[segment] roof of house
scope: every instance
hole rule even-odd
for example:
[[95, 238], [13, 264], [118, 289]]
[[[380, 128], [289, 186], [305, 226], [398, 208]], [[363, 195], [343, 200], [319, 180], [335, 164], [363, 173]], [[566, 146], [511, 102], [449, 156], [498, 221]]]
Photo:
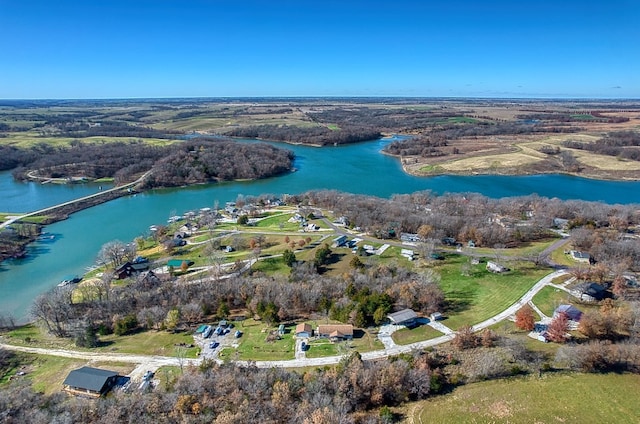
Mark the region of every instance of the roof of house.
[[387, 315], [388, 318], [395, 323], [400, 323], [416, 319], [417, 318], [417, 314], [411, 309], [403, 309], [405, 310], [398, 311], [391, 314]]
[[117, 372], [85, 366], [81, 368], [71, 371], [63, 383], [63, 385], [84, 389], [96, 392], [101, 392], [109, 379], [113, 377], [118, 376]]
[[336, 332], [343, 336], [353, 336], [353, 325], [349, 324], [331, 324], [327, 325], [318, 325], [318, 334], [323, 335], [328, 335], [331, 337], [335, 337], [331, 335]]
[[572, 305], [564, 304], [562, 304], [558, 306], [554, 312], [554, 315], [561, 313], [563, 313], [567, 314], [568, 318], [574, 321], [578, 321], [581, 317], [583, 312], [576, 308]]
[[306, 323], [300, 323], [296, 325], [295, 332], [297, 334], [302, 332], [306, 332], [310, 333], [312, 331], [312, 327], [310, 324]]

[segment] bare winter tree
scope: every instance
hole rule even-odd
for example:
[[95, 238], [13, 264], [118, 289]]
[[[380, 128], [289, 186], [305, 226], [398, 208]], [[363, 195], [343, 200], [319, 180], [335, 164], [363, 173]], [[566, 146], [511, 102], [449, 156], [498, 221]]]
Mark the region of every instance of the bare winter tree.
[[72, 308], [70, 298], [71, 288], [65, 287], [56, 287], [37, 297], [32, 305], [31, 310], [31, 315], [44, 324], [48, 331], [58, 337], [63, 337], [67, 336], [68, 325], [72, 314]]
[[102, 246], [98, 254], [97, 261], [103, 265], [110, 265], [115, 268], [130, 260], [134, 260], [136, 253], [136, 248], [135, 243], [126, 244], [118, 240], [114, 240], [106, 243]]

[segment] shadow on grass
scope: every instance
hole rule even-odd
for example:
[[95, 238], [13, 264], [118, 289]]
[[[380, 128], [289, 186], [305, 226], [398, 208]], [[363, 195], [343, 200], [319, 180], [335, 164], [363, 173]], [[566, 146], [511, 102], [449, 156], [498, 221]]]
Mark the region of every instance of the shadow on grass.
[[465, 293], [459, 293], [455, 292], [448, 295], [453, 298], [446, 301], [445, 311], [449, 313], [459, 313], [464, 311], [470, 308], [472, 302], [473, 296]]

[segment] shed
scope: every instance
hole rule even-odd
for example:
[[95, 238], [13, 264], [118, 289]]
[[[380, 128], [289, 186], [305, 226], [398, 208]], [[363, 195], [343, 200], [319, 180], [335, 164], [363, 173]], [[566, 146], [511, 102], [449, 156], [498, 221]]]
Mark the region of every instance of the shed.
[[387, 315], [387, 317], [393, 324], [398, 325], [409, 325], [414, 324], [417, 318], [417, 314], [411, 309], [403, 309], [403, 310], [395, 312], [391, 314]]
[[487, 270], [491, 272], [497, 273], [501, 273], [509, 271], [509, 268], [503, 266], [497, 263], [492, 261], [488, 261], [486, 267]]
[[295, 336], [299, 338], [307, 338], [311, 337], [313, 332], [312, 327], [310, 324], [306, 323], [300, 323], [296, 325], [295, 332]]
[[119, 376], [117, 372], [85, 366], [81, 368], [71, 371], [63, 383], [64, 390], [70, 393], [80, 395], [87, 395], [93, 397], [99, 397], [105, 394], [114, 387], [117, 382]]
[[435, 312], [430, 315], [430, 320], [432, 321], [436, 321], [441, 320], [445, 317], [439, 312]]

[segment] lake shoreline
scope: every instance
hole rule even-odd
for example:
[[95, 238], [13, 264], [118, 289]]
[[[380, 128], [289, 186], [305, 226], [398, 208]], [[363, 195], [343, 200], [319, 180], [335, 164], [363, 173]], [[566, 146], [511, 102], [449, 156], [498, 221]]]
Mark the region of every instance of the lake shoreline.
[[[412, 159], [409, 157], [403, 158], [397, 155], [380, 150], [380, 153], [394, 158], [400, 161], [401, 166], [404, 172], [410, 175], [417, 177], [456, 176], [526, 176], [549, 175], [564, 175], [600, 181], [625, 182], [635, 182], [640, 181], [640, 173], [636, 178], [628, 177], [619, 177], [609, 176], [606, 171], [585, 173], [579, 172], [570, 172], [558, 170], [550, 170], [545, 172], [537, 171], [527, 172], [526, 167], [510, 168], [511, 167], [496, 168], [488, 170], [480, 169], [476, 170], [460, 171], [444, 170], [427, 173], [421, 172], [416, 172], [410, 165], [416, 164], [409, 164], [405, 161]], [[434, 169], [438, 167], [438, 164], [433, 164]], [[425, 166], [429, 164], [421, 164]]]

